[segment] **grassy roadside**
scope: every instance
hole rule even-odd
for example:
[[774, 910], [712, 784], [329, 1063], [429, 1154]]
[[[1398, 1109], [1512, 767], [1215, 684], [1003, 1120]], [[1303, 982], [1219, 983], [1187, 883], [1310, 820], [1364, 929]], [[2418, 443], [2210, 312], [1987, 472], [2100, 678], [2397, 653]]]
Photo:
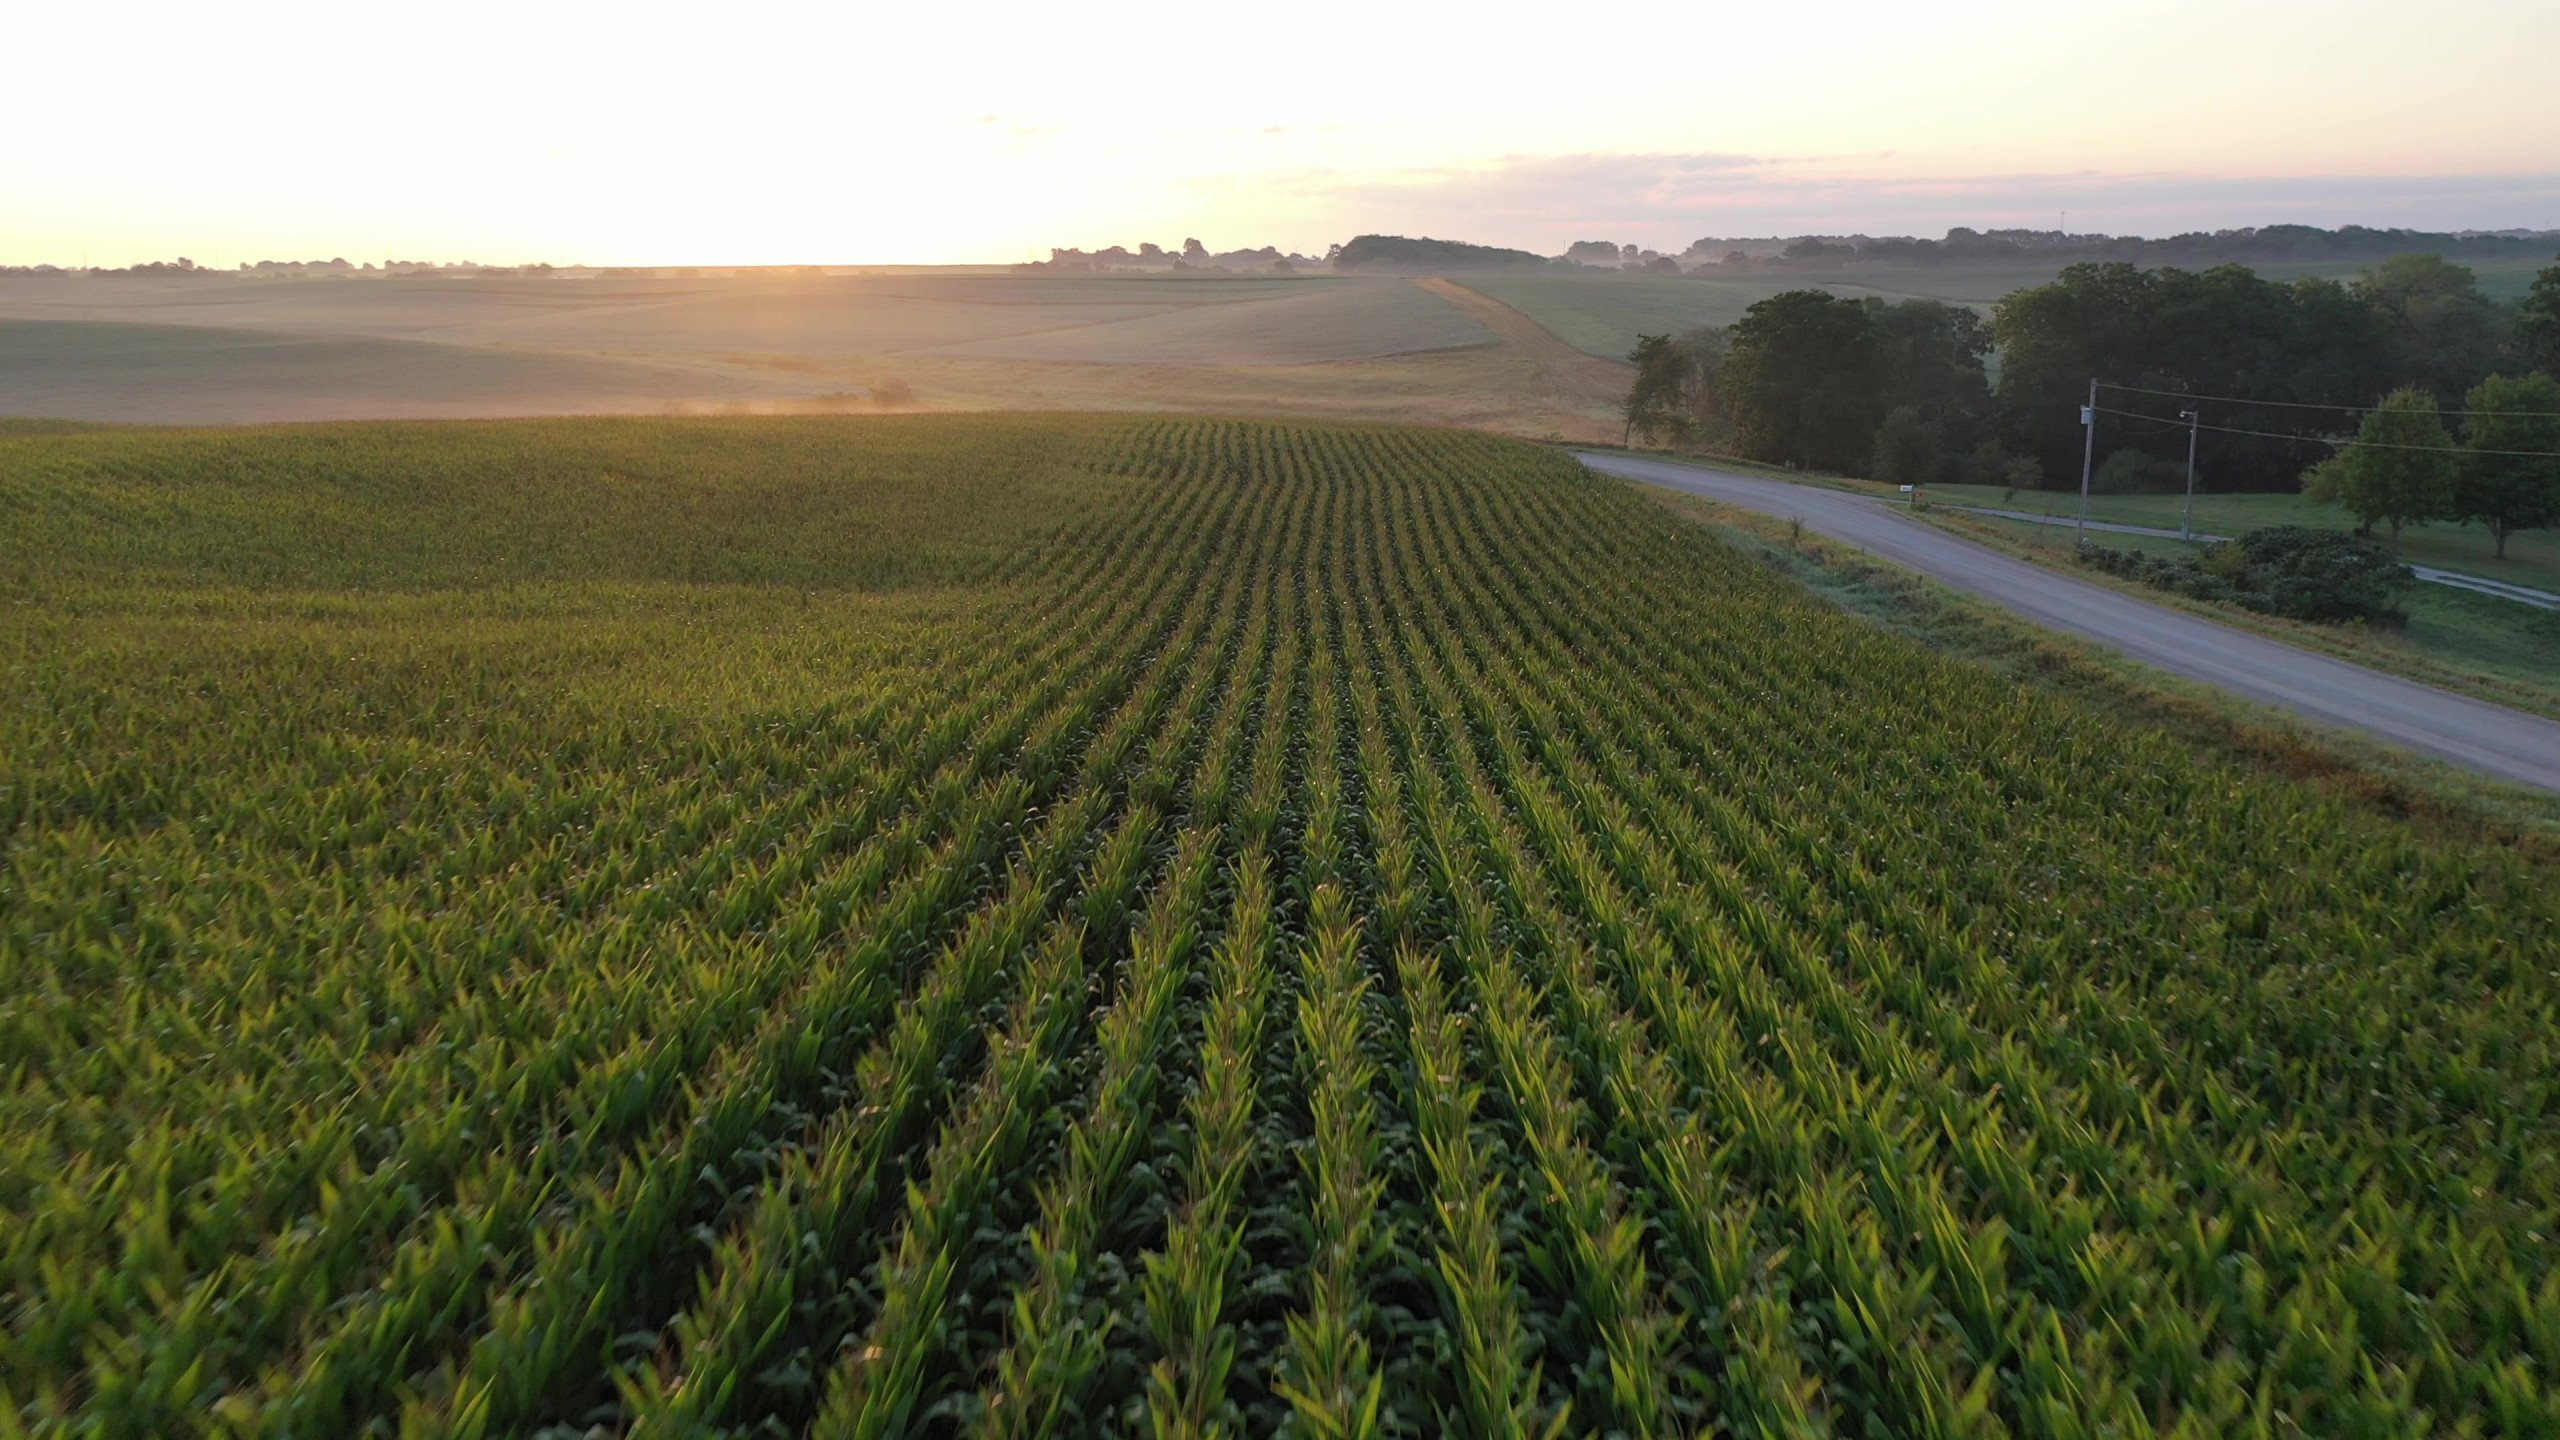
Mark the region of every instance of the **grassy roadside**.
[[[2435, 584], [2413, 585], [2407, 608], [2411, 619], [2404, 629], [2308, 623], [2178, 595], [2077, 564], [2072, 555], [2074, 532], [2066, 528], [1980, 516], [1942, 506], [1922, 506], [1917, 518], [2008, 554], [2150, 602], [2179, 609], [2400, 676], [2512, 707], [2560, 719], [2560, 614]], [[2108, 533], [2092, 535], [2092, 542], [2113, 548], [2165, 553], [2194, 553], [2191, 544], [2171, 539]]]
[[2349, 733], [2327, 730], [2133, 662], [2094, 644], [2044, 630], [1857, 549], [1791, 528], [1788, 523], [1662, 487], [1638, 484], [1638, 491], [1793, 578], [1842, 609], [2046, 691], [2076, 696], [2106, 712], [2147, 722], [2233, 762], [2269, 767], [2345, 803], [2439, 833], [2508, 846], [2547, 860], [2560, 860], [2560, 797], [2497, 781]]
[[[2537, 530], [2511, 536], [2505, 557], [2495, 556], [2493, 541], [2483, 527], [2469, 524], [2434, 523], [2406, 526], [2395, 547], [2404, 561], [2547, 590], [2560, 590], [2560, 531]], [[2194, 528], [2206, 534], [2235, 535], [2266, 526], [2291, 525], [2342, 531], [2356, 528], [2356, 518], [2339, 506], [2313, 503], [2299, 494], [2207, 494], [2196, 496]], [[2069, 518], [2077, 515], [2078, 495], [2060, 491], [2009, 491], [1990, 486], [1947, 485], [1930, 487], [1929, 497], [1939, 502]], [[2090, 519], [2173, 530], [2179, 527], [2184, 501], [2176, 494], [2092, 495]]]
[[[1999, 491], [1977, 497], [1970, 487], [1932, 487], [1913, 516], [2001, 552], [2149, 602], [2168, 606], [2409, 679], [2544, 716], [2560, 718], [2560, 614], [2438, 585], [2413, 586], [2409, 625], [2397, 630], [2298, 622], [2178, 595], [2082, 566], [2071, 556], [2075, 533], [2070, 528], [1970, 514], [1955, 504], [2001, 504]], [[1880, 498], [1902, 498], [1891, 485], [1723, 457], [1608, 446], [1585, 446], [1589, 449], [1680, 462]], [[2297, 497], [2199, 497], [2198, 527], [2216, 533], [2234, 533], [2264, 524], [2311, 523], [2303, 514], [2256, 513], [2276, 501], [2307, 511]], [[2560, 576], [2543, 567], [2525, 537], [2518, 537], [2515, 560], [2500, 568], [2478, 558], [2432, 553], [2411, 559], [2544, 587], [2560, 586]], [[2163, 496], [2093, 497], [2092, 518], [2154, 525], [2162, 518], [2142, 506], [2162, 502]], [[2092, 542], [2119, 549], [2192, 553], [2193, 547], [2175, 539], [2092, 532]], [[2245, 516], [2207, 510], [2208, 501], [2257, 507]], [[2024, 497], [2007, 508], [2036, 510], [2037, 497]]]

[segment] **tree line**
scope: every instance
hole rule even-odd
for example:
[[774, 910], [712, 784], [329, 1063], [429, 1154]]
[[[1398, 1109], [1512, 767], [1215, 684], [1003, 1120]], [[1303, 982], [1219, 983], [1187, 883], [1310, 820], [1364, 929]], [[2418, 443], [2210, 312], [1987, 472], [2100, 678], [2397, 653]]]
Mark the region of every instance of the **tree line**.
[[2528, 453], [2560, 450], [2548, 413], [2560, 405], [2560, 263], [2543, 270], [2522, 303], [2504, 306], [2481, 294], [2472, 271], [2432, 253], [2390, 256], [2350, 282], [2311, 278], [2273, 282], [2238, 264], [2193, 271], [2112, 262], [2071, 265], [2052, 282], [2011, 293], [1985, 316], [1937, 301], [1839, 297], [1821, 290], [1791, 290], [1753, 305], [1734, 326], [1640, 337], [1625, 415], [1631, 436], [1903, 484], [1961, 483], [2077, 488], [2082, 458], [2081, 408], [2093, 378], [2102, 380], [2095, 487], [2105, 492], [2171, 489], [2183, 481], [2190, 408], [2209, 429], [2199, 488], [2283, 492], [2307, 483], [2375, 525], [2448, 518], [2481, 520], [2495, 536], [2560, 523], [2560, 462]]
[[2423, 252], [2468, 259], [2528, 259], [2547, 250], [2560, 232], [2434, 232], [2349, 225], [2334, 229], [2288, 224], [2188, 232], [2160, 238], [2057, 230], [1950, 228], [1942, 238], [1801, 235], [1755, 239], [1699, 238], [1680, 255], [1684, 261], [1772, 273], [1817, 271], [1861, 265], [1918, 266], [2103, 261], [2186, 266], [2283, 261], [2376, 261], [2394, 255]]

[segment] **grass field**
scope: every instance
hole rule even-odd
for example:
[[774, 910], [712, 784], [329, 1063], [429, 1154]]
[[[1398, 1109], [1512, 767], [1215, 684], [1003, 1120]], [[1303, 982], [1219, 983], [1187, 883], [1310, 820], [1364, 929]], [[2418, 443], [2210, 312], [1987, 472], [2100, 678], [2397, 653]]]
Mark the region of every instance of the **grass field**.
[[1308, 1433], [1933, 1435], [2551, 1433], [2560, 1184], [2558, 878], [2535, 853], [2406, 826], [1874, 628], [1565, 456], [1480, 435], [1202, 420], [906, 417], [0, 434], [0, 491], [27, 542], [0, 549], [0, 1192], [0, 1395], [13, 1430], [165, 1435]]

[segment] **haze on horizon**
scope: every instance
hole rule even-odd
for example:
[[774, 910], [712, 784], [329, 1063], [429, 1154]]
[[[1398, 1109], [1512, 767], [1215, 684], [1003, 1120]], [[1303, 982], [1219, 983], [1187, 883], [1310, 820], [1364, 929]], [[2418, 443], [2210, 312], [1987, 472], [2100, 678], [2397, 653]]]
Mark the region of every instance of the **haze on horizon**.
[[614, 263], [1006, 263], [1068, 245], [1204, 240], [1312, 251], [1362, 230], [1428, 233], [1552, 252], [1585, 237], [1678, 249], [1699, 236], [1851, 231], [1933, 234], [1959, 223], [2147, 234], [2285, 221], [2446, 229], [2560, 226], [2560, 117], [2548, 87], [2560, 9], [2540, 0], [2450, 0], [2421, 12], [2378, 2], [2132, 0], [2106, 8], [1983, 0], [1932, 8], [1855, 1], [1814, 11], [1769, 5], [1572, 20], [1556, 9], [1386, 5], [1343, 19], [1324, 11], [1173, 10], [1108, 21], [1016, 2], [953, 12], [772, 2], [662, 9], [466, 0], [420, 12], [292, 1], [247, 12], [152, 1], [104, 25], [60, 4], [13, 20], [19, 63], [0, 100], [0, 263], [118, 264], [188, 255], [205, 264], [334, 256]]

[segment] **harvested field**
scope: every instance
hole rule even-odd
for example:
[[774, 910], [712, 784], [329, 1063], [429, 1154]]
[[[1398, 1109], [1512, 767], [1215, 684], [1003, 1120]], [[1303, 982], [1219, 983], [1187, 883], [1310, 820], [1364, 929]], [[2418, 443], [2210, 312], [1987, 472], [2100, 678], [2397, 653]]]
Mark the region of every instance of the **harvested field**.
[[1441, 363], [1453, 352], [1494, 346], [1478, 322], [1404, 279], [1313, 277], [1146, 278], [899, 274], [685, 280], [409, 278], [161, 281], [0, 278], [0, 414], [175, 423], [385, 416], [847, 408], [886, 384], [901, 408], [1162, 408], [1168, 392], [1207, 397], [1217, 409], [1428, 421], [1489, 417], [1499, 429], [1596, 439], [1613, 401], [1538, 392], [1536, 366]]
[[0, 320], [0, 414], [172, 424], [290, 420], [655, 411], [809, 392], [805, 381], [779, 382], [722, 366], [373, 337], [171, 325]]

